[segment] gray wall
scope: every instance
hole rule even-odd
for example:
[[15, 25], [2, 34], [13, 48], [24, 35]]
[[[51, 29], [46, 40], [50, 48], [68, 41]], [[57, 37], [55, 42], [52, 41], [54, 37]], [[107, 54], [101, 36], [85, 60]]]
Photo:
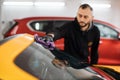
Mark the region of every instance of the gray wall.
[[[49, 7], [43, 7], [27, 6], [2, 6], [1, 15], [1, 20], [6, 22], [9, 21], [10, 21], [17, 18], [22, 18], [30, 16], [65, 16], [72, 17], [76, 16], [76, 12], [80, 4], [79, 0], [68, 0], [70, 1], [66, 1], [66, 6], [64, 7], [59, 8], [55, 7], [57, 8]], [[116, 25], [116, 26], [120, 26], [120, 22], [119, 24], [120, 18], [120, 9], [119, 9], [120, 7], [119, 2], [120, 4], [120, 0], [111, 0], [111, 2], [110, 2], [112, 6], [110, 7], [112, 8], [94, 8], [94, 18], [97, 19], [103, 20], [109, 22], [110, 22]], [[102, 0], [99, 1], [102, 1], [104, 3]]]

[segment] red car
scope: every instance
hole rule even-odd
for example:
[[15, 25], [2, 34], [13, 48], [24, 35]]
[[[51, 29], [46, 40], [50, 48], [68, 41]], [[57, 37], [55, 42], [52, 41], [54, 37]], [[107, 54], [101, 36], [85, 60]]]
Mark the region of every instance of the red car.
[[[99, 28], [101, 37], [99, 49], [99, 64], [105, 64], [116, 65], [120, 65], [120, 48], [119, 50], [120, 46], [120, 28], [117, 27], [109, 23], [103, 21], [97, 20], [95, 20], [93, 21], [95, 25]], [[36, 33], [40, 35], [41, 36], [45, 35], [46, 32], [53, 29], [57, 27], [59, 27], [68, 22], [74, 19], [75, 18], [69, 17], [31, 17], [27, 18], [19, 19], [15, 20], [15, 24], [6, 32], [5, 37], [10, 36], [16, 34], [25, 33], [36, 34]], [[63, 45], [64, 39], [60, 39], [55, 42], [57, 47], [61, 49], [63, 49], [64, 43]]]

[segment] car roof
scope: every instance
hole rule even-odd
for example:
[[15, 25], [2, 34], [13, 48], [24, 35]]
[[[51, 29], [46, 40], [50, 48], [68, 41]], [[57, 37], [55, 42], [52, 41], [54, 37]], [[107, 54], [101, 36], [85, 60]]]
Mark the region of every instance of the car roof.
[[49, 17], [45, 16], [47, 17], [41, 16], [42, 17], [38, 16], [39, 17], [35, 16], [37, 17], [29, 17], [18, 19], [13, 19], [18, 22], [22, 20], [26, 20], [24, 21], [30, 20], [34, 20], [32, 19], [39, 20], [74, 20], [74, 18], [72, 17], [54, 17], [50, 16], [52, 17], [47, 16]]

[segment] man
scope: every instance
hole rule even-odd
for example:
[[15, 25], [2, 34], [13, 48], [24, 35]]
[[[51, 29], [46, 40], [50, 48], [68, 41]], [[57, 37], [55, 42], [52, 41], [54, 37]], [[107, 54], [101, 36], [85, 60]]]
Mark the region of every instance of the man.
[[[92, 19], [93, 21], [93, 10], [91, 6], [87, 4], [82, 4], [79, 8], [77, 13], [77, 17], [75, 17], [74, 21], [72, 21], [66, 24], [61, 27], [50, 33], [47, 33], [47, 37], [49, 35], [48, 39], [51, 36], [54, 40], [61, 39], [59, 38], [64, 38], [64, 52], [69, 55], [74, 57], [78, 60], [86, 63], [86, 62], [90, 64], [90, 65], [97, 64], [98, 60], [98, 48], [100, 37], [100, 33], [97, 27], [93, 24]], [[88, 58], [88, 57], [90, 54], [90, 62]], [[54, 61], [56, 61], [55, 59]]]

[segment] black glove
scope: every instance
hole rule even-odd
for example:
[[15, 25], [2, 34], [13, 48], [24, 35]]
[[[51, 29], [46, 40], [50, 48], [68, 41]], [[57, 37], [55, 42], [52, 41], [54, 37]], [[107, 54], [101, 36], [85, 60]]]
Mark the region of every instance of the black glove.
[[72, 56], [67, 53], [66, 53], [55, 48], [55, 49], [51, 51], [52, 53], [56, 58], [57, 59], [68, 62], [65, 64], [68, 66], [70, 66], [76, 69], [81, 69], [89, 66], [88, 62], [81, 60], [79, 60]]
[[41, 37], [36, 34], [35, 33], [34, 38], [36, 42], [41, 44], [42, 45], [46, 48], [52, 50], [56, 47], [55, 46], [52, 36], [48, 35]]
[[43, 40], [46, 42], [53, 42], [53, 37], [49, 35], [45, 35], [47, 36], [42, 37], [42, 41]]

